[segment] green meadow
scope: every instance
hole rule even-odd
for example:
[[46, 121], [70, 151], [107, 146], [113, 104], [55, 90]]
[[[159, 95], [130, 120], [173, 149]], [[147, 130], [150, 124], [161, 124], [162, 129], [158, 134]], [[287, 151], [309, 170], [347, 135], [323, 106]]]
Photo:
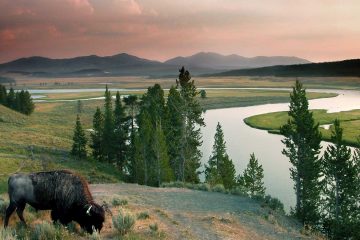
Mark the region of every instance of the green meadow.
[[[332, 124], [335, 119], [339, 119], [341, 122], [341, 126], [344, 131], [344, 140], [348, 145], [360, 147], [359, 141], [360, 131], [360, 110], [359, 110], [345, 111], [343, 112], [329, 113], [325, 110], [312, 110], [315, 121], [322, 125]], [[274, 113], [270, 113], [252, 116], [244, 120], [246, 124], [250, 126], [255, 128], [267, 130], [272, 133], [279, 133], [279, 128], [287, 122], [288, 118], [287, 112], [276, 112]], [[324, 140], [330, 141], [332, 127], [326, 129], [320, 126], [321, 133]]]

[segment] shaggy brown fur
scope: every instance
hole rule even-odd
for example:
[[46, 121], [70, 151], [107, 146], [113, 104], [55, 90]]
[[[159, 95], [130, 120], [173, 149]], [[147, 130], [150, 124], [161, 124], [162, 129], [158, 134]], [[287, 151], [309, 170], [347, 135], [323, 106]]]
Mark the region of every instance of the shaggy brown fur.
[[8, 224], [8, 218], [16, 208], [20, 219], [25, 223], [22, 213], [27, 203], [39, 210], [52, 210], [51, 215], [54, 222], [59, 221], [63, 224], [67, 224], [73, 220], [77, 222], [87, 231], [92, 234], [93, 227], [100, 232], [105, 218], [105, 213], [103, 208], [94, 202], [93, 198], [89, 190], [88, 185], [84, 178], [68, 170], [63, 170], [59, 171], [41, 172], [29, 174], [16, 174], [11, 176], [8, 181], [9, 189], [10, 204], [7, 210], [5, 221], [5, 226]]

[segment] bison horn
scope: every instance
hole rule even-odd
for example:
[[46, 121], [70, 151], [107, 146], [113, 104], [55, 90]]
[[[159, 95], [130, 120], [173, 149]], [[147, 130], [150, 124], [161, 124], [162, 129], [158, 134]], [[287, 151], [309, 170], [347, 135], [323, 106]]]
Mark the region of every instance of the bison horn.
[[91, 216], [90, 209], [91, 211], [92, 205], [89, 205], [91, 206], [87, 209], [86, 214], [89, 216]]

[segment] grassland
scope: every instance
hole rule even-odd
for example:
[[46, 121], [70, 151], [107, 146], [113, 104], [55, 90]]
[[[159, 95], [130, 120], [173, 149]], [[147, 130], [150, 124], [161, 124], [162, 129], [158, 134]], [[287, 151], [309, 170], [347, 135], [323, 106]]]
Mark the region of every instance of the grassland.
[[[317, 88], [321, 89], [325, 88], [348, 89], [360, 89], [360, 77], [302, 77], [298, 78], [290, 77], [199, 77], [195, 76], [194, 79], [198, 87], [228, 87], [232, 88], [239, 87], [277, 87], [288, 88], [293, 86], [296, 79], [298, 79], [303, 82], [305, 87], [310, 88]], [[36, 78], [17, 74], [9, 75], [9, 76], [15, 79], [17, 84], [17, 88], [40, 89], [73, 88], [102, 88], [106, 83], [112, 88], [145, 88], [159, 82], [163, 88], [169, 88], [175, 84], [175, 78], [159, 78], [137, 77], [98, 77], [76, 78]]]
[[[358, 139], [360, 135], [360, 110], [356, 110], [333, 113], [328, 113], [324, 110], [314, 110], [313, 113], [316, 122], [317, 122], [321, 125], [332, 124], [336, 118], [341, 121], [341, 125], [344, 130], [344, 140], [348, 145], [360, 147]], [[247, 118], [243, 121], [250, 126], [255, 128], [267, 130], [273, 133], [279, 133], [279, 128], [287, 122], [288, 118], [287, 112], [277, 112], [271, 113], [258, 115]], [[326, 129], [320, 126], [320, 130], [322, 134], [324, 140], [330, 141], [332, 126], [330, 129]]]

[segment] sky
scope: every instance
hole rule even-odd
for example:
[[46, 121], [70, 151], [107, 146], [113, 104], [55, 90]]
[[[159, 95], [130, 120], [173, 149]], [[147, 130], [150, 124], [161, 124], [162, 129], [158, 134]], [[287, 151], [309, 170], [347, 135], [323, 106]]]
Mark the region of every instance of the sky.
[[295, 1], [283, 0], [147, 0], [0, 0], [0, 63], [10, 61], [21, 57], [40, 56], [55, 58], [65, 58], [95, 54], [101, 56], [107, 56], [125, 52], [144, 58], [162, 61], [177, 56], [188, 56], [201, 51], [212, 52], [223, 54], [237, 54], [248, 57], [259, 56], [296, 56], [316, 62], [360, 58], [360, 0], [299, 0]]

